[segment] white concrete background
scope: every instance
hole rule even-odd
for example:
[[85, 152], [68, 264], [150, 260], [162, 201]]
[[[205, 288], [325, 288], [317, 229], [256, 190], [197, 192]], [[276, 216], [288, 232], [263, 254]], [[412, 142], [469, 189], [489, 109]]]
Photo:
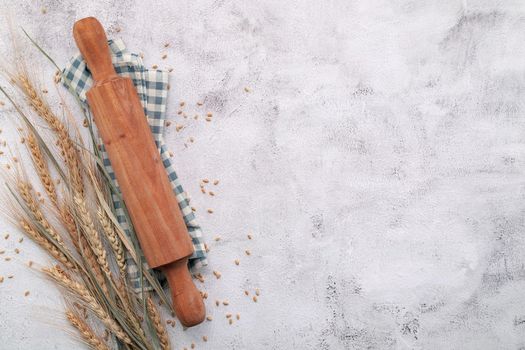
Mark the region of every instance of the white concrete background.
[[[170, 119], [187, 127], [178, 134], [172, 126], [167, 135], [179, 173], [192, 197], [212, 249], [207, 274], [208, 307], [215, 320], [185, 332], [178, 325], [172, 332], [175, 350], [195, 342], [200, 349], [525, 349], [525, 124], [523, 100], [525, 93], [525, 4], [521, 1], [382, 1], [378, 0], [338, 1], [139, 1], [14, 1], [2, 0], [2, 7], [16, 25], [22, 25], [63, 65], [75, 49], [70, 31], [74, 21], [89, 15], [97, 16], [108, 29], [109, 37], [122, 37], [135, 52], [144, 52], [146, 64], [173, 68], [170, 97]], [[0, 285], [0, 349], [66, 349], [79, 347], [63, 330], [61, 298], [55, 287], [23, 266], [27, 259], [46, 262], [30, 242], [23, 242], [23, 252], [11, 262], [0, 261], [0, 275], [15, 274], [15, 278]], [[188, 113], [213, 111], [213, 122], [185, 120], [176, 115], [178, 101], [186, 100]], [[221, 180], [214, 198], [200, 194], [198, 180], [204, 177]], [[53, 68], [43, 62], [42, 67], [34, 66], [35, 75], [52, 88]], [[1, 232], [11, 231], [13, 238], [0, 241], [0, 247], [12, 252], [19, 234], [5, 222]], [[3, 138], [16, 139], [7, 114], [2, 113]], [[262, 289], [257, 305], [243, 295], [243, 289]], [[241, 320], [230, 327], [223, 314], [241, 312]], [[230, 299], [230, 307], [214, 307], [214, 299]], [[210, 273], [215, 268], [224, 274], [218, 282]], [[1, 53], [9, 53], [9, 41], [2, 43]], [[195, 102], [205, 100], [204, 108], [197, 110]], [[233, 265], [234, 258], [241, 258], [241, 267]], [[25, 299], [22, 295], [27, 288], [33, 293]], [[183, 146], [192, 135], [195, 144]], [[215, 214], [205, 214], [205, 208], [214, 208]], [[203, 335], [210, 337], [206, 344], [199, 339]], [[39, 56], [30, 47], [27, 55]], [[252, 257], [242, 254], [249, 247]], [[245, 236], [253, 231], [253, 242]], [[211, 239], [221, 234], [219, 243]]]

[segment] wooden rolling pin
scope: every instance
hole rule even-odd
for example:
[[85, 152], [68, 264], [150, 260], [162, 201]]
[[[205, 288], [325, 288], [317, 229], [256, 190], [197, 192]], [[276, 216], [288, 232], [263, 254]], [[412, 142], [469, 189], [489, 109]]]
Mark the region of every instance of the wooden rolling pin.
[[124, 199], [148, 264], [153, 268], [159, 268], [165, 273], [171, 289], [174, 309], [181, 323], [188, 327], [201, 323], [206, 315], [202, 297], [193, 282], [187, 266], [188, 258], [194, 251], [183, 217], [154, 140], [136, 90], [131, 80], [117, 75], [112, 64], [106, 36], [103, 28], [96, 18], [88, 17], [76, 22], [73, 29], [73, 34], [78, 47], [94, 79], [94, 84], [87, 94], [88, 103], [93, 113], [95, 122], [108, 154]]

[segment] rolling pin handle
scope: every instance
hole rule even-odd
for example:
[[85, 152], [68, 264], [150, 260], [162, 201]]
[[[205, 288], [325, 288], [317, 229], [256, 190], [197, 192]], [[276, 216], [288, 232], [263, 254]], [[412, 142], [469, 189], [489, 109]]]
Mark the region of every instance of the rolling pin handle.
[[105, 32], [99, 21], [93, 17], [88, 17], [75, 22], [73, 29], [73, 35], [77, 45], [95, 81], [98, 82], [112, 77], [117, 76], [111, 60], [110, 52]]
[[173, 307], [178, 318], [182, 325], [189, 327], [194, 326], [204, 321], [205, 315], [205, 308], [202, 296], [193, 282], [187, 266], [188, 258], [184, 258], [164, 266], [161, 268], [165, 275], [170, 286], [172, 297]]

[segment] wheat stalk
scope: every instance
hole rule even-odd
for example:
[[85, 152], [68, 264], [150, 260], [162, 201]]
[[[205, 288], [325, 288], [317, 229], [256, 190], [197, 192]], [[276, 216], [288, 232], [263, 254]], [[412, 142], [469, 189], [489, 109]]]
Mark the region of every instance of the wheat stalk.
[[119, 338], [127, 344], [131, 344], [132, 342], [130, 338], [122, 329], [116, 321], [104, 310], [96, 299], [92, 295], [86, 287], [86, 286], [74, 280], [67, 274], [58, 267], [56, 266], [50, 268], [44, 268], [43, 272], [85, 303], [88, 308], [96, 315], [105, 326]]
[[113, 250], [118, 267], [122, 276], [126, 276], [125, 262], [125, 258], [123, 249], [122, 244], [117, 234], [113, 225], [108, 217], [101, 207], [98, 207], [97, 214], [100, 223]]
[[79, 332], [83, 340], [92, 348], [96, 350], [111, 350], [102, 339], [98, 337], [92, 328], [82, 319], [75, 313], [70, 310], [66, 310], [66, 316], [69, 321]]
[[147, 308], [148, 314], [153, 324], [153, 326], [158, 337], [160, 344], [162, 350], [167, 350], [171, 349], [169, 338], [167, 331], [161, 318], [160, 314], [153, 301], [151, 297], [147, 297]]

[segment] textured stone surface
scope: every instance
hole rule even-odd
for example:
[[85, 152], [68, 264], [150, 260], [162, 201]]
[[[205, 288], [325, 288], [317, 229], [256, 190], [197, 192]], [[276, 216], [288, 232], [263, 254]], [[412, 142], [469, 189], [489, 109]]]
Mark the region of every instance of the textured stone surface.
[[[525, 124], [523, 101], [525, 90], [525, 5], [519, 1], [312, 1], [292, 2], [272, 0], [256, 1], [16, 1], [2, 0], [2, 9], [10, 7], [13, 24], [23, 26], [63, 65], [75, 49], [69, 30], [76, 19], [95, 14], [109, 30], [109, 37], [121, 36], [135, 52], [144, 52], [146, 64], [173, 68], [170, 98], [170, 119], [187, 127], [177, 133], [172, 126], [166, 136], [181, 176], [193, 199], [211, 247], [206, 287], [210, 296], [207, 303], [214, 320], [184, 333], [178, 325], [172, 332], [176, 350], [196, 341], [198, 349], [525, 349], [525, 181]], [[0, 275], [15, 274], [15, 278], [0, 284], [0, 336], [2, 349], [66, 349], [76, 345], [64, 331], [61, 298], [53, 286], [23, 266], [29, 257], [43, 265], [46, 260], [30, 242], [23, 242], [21, 254], [10, 262], [0, 261]], [[188, 114], [214, 112], [213, 122], [185, 120], [176, 114], [178, 101], [186, 100]], [[198, 180], [204, 178], [221, 179], [214, 198], [200, 194]], [[30, 68], [52, 91], [53, 68], [44, 63]], [[0, 241], [0, 247], [12, 253], [18, 235], [4, 219], [0, 229], [16, 238]], [[16, 133], [6, 113], [1, 113], [2, 139], [16, 140]], [[253, 303], [242, 291], [261, 288], [259, 303]], [[241, 320], [229, 326], [224, 313], [241, 312]], [[231, 305], [216, 308], [213, 300], [228, 298]], [[213, 278], [212, 269], [223, 272], [220, 281]], [[10, 51], [7, 39], [1, 46], [2, 53]], [[199, 99], [205, 102], [201, 109], [194, 106]], [[27, 54], [39, 57], [30, 47]], [[33, 292], [24, 299], [25, 289]], [[245, 238], [252, 231], [254, 240]]]

